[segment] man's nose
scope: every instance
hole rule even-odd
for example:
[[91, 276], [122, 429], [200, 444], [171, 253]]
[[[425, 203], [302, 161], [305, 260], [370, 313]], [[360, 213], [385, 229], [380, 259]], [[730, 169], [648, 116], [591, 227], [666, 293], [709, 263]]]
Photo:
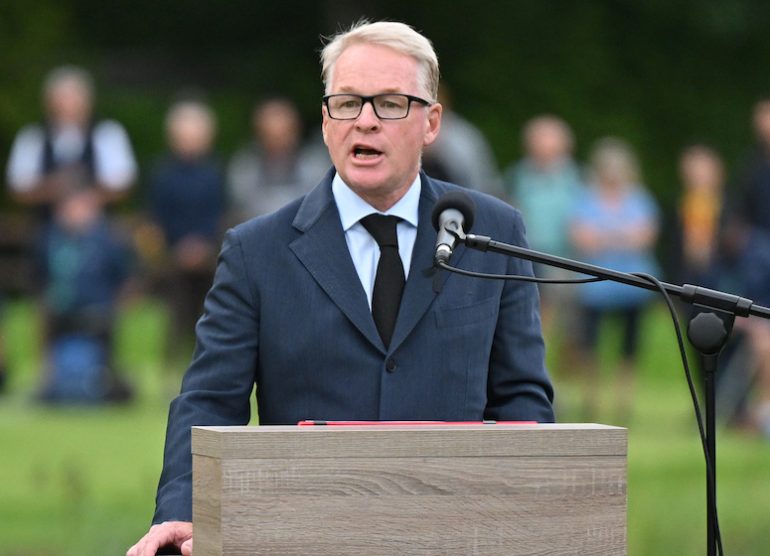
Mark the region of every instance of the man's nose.
[[360, 114], [356, 121], [356, 126], [365, 129], [373, 129], [379, 127], [380, 123], [380, 120], [375, 113], [373, 105], [371, 101], [364, 103]]

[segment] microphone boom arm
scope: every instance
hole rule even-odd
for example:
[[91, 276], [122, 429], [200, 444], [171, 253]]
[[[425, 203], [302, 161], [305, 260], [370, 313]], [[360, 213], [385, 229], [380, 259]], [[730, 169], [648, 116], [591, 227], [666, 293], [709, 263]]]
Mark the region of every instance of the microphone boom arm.
[[[653, 291], [660, 291], [656, 285], [635, 275], [577, 261], [497, 241], [487, 236], [451, 231], [466, 247], [482, 251], [489, 251], [513, 256], [539, 263], [564, 269]], [[752, 315], [770, 320], [770, 308], [754, 304], [752, 300], [732, 294], [688, 284], [682, 286], [661, 282], [667, 293], [678, 297], [690, 304], [743, 317]]]

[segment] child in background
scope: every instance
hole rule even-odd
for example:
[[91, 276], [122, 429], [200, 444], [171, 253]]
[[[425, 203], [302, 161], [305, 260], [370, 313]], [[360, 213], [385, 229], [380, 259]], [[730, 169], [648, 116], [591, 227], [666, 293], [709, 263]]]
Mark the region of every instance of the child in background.
[[111, 363], [112, 332], [119, 293], [129, 274], [128, 253], [109, 228], [98, 192], [91, 188], [72, 185], [62, 192], [55, 207], [53, 221], [44, 235], [40, 263], [43, 280], [43, 302], [46, 316], [48, 357], [49, 364], [40, 397], [42, 401], [58, 403], [124, 401], [130, 398], [130, 389], [112, 372]]
[[682, 183], [682, 193], [678, 208], [678, 216], [681, 238], [681, 248], [677, 258], [680, 269], [679, 281], [711, 288], [719, 288], [718, 252], [720, 227], [723, 207], [724, 169], [719, 155], [710, 147], [703, 145], [694, 145], [684, 150], [680, 158], [680, 175]]

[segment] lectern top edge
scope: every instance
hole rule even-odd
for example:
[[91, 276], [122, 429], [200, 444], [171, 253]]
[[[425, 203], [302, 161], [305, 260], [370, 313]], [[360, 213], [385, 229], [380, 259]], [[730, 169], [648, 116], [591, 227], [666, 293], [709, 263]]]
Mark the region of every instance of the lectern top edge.
[[514, 456], [543, 457], [597, 455], [626, 457], [627, 451], [627, 432], [624, 428], [605, 425], [585, 424], [539, 424], [516, 426], [496, 426], [478, 425], [456, 426], [429, 425], [407, 426], [374, 425], [337, 427], [257, 426], [209, 427], [192, 427], [192, 454], [216, 458], [254, 459], [303, 458], [311, 451], [318, 457], [382, 458], [425, 457], [507, 457]]
[[204, 431], [238, 433], [244, 434], [253, 433], [257, 428], [262, 433], [283, 433], [290, 430], [317, 431], [327, 431], [342, 428], [350, 430], [391, 431], [399, 430], [495, 430], [627, 430], [623, 427], [592, 423], [549, 423], [527, 424], [513, 424], [495, 423], [491, 424], [471, 423], [436, 423], [426, 424], [417, 422], [410, 424], [405, 422], [391, 423], [385, 422], [374, 424], [357, 424], [350, 422], [343, 427], [318, 425], [313, 427], [308, 427], [293, 425], [255, 425], [233, 426], [196, 426], [192, 428]]

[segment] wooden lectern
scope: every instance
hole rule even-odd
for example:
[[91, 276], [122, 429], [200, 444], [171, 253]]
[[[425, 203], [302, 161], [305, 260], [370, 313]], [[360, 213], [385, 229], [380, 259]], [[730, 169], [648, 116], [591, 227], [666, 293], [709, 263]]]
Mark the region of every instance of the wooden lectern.
[[626, 554], [626, 479], [627, 429], [590, 424], [509, 425], [497, 424], [449, 425], [384, 425], [330, 426], [193, 427], [192, 435], [193, 467], [193, 518], [196, 556], [273, 554], [284, 555], [466, 555], [575, 554], [608, 555]]

